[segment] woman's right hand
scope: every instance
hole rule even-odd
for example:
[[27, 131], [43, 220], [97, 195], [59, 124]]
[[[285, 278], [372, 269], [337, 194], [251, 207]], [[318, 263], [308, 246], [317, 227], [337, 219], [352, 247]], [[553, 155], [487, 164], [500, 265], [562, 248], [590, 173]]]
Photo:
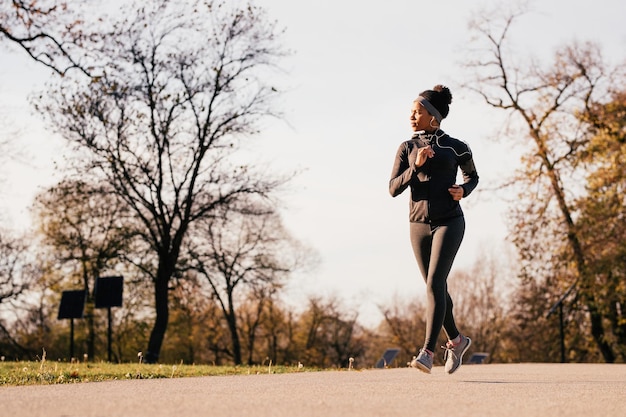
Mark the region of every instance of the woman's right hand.
[[420, 167], [425, 163], [428, 158], [432, 158], [434, 155], [434, 151], [430, 145], [426, 146], [418, 149], [415, 164], [416, 167]]

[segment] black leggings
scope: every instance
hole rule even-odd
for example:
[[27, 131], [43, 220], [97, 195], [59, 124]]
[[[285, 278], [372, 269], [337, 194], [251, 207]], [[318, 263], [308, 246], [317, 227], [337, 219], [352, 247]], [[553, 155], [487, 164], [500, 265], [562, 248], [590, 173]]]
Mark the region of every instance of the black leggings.
[[447, 289], [447, 278], [463, 238], [465, 229], [465, 221], [463, 216], [444, 221], [437, 224], [417, 223], [410, 223], [410, 237], [415, 257], [427, 287], [427, 301], [426, 332], [424, 348], [434, 352], [438, 336], [443, 326], [448, 339], [454, 339], [460, 334], [456, 327], [453, 315], [453, 303]]

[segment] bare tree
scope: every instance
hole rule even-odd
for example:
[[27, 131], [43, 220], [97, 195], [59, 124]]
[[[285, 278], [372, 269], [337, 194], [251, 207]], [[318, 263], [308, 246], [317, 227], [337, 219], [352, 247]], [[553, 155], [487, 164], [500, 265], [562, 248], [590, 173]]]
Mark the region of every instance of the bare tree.
[[271, 299], [265, 304], [262, 336], [264, 349], [264, 356], [270, 360], [275, 364], [280, 363], [287, 364], [297, 362], [297, 357], [294, 353], [295, 347], [293, 343], [294, 327], [294, 313], [290, 311], [276, 299]]
[[294, 337], [294, 342], [299, 344], [298, 348], [303, 362], [309, 366], [332, 367], [349, 367], [351, 363], [350, 358], [355, 358], [363, 355], [365, 351], [364, 333], [361, 327], [357, 322], [358, 314], [353, 311], [346, 311], [341, 306], [340, 300], [334, 296], [326, 300], [316, 296], [310, 296], [307, 310], [300, 315], [297, 324], [297, 333]]
[[279, 289], [273, 286], [258, 286], [253, 288], [242, 306], [239, 310], [239, 314], [242, 324], [240, 327], [244, 342], [243, 345], [244, 349], [247, 353], [247, 363], [249, 366], [262, 361], [258, 360], [254, 361], [257, 348], [257, 342], [262, 336], [266, 322], [266, 309], [272, 306], [276, 298]]
[[284, 53], [276, 41], [280, 33], [273, 22], [268, 21], [263, 10], [253, 6], [233, 7], [217, 1], [196, 1], [188, 2], [159, 0], [146, 5], [140, 2], [125, 11], [123, 20], [114, 24], [110, 33], [100, 33], [95, 42], [99, 59], [91, 65], [99, 75], [88, 80], [67, 75], [56, 83], [38, 103], [38, 108], [49, 116], [53, 126], [82, 152], [80, 162], [84, 175], [91, 175], [109, 183], [115, 192], [130, 208], [141, 225], [137, 232], [156, 255], [158, 264], [150, 273], [154, 287], [156, 317], [145, 358], [149, 362], [157, 362], [167, 326], [169, 313], [168, 294], [172, 276], [176, 273], [181, 248], [191, 226], [223, 206], [235, 206], [239, 199], [252, 195], [266, 197], [287, 179], [276, 179], [252, 166], [236, 165], [232, 154], [239, 148], [241, 139], [258, 132], [258, 121], [272, 112], [272, 100], [279, 92], [267, 82], [268, 70]]
[[425, 318], [426, 311], [425, 307], [421, 302], [414, 300], [407, 301], [402, 300], [397, 296], [390, 302], [390, 306], [379, 306], [385, 320], [381, 324], [379, 331], [385, 334], [392, 345], [401, 348], [400, 356], [404, 359], [402, 363], [408, 363], [411, 359], [418, 351], [424, 339], [425, 327]]
[[501, 252], [489, 252], [482, 250], [471, 267], [460, 271], [453, 272], [448, 281], [450, 292], [455, 294], [454, 313], [457, 325], [464, 333], [472, 336], [472, 351], [488, 352], [490, 361], [497, 362], [508, 361], [510, 356], [503, 345], [504, 341], [502, 335], [508, 330], [509, 313], [512, 309], [512, 297], [514, 293], [515, 278], [512, 260], [504, 258]]
[[19, 238], [12, 236], [6, 231], [0, 231], [0, 303], [7, 302], [16, 298], [29, 288], [32, 278], [29, 272], [28, 264], [30, 260], [28, 254], [28, 242], [23, 238]]
[[18, 46], [34, 60], [51, 69], [58, 74], [63, 75], [74, 68], [87, 75], [89, 74], [84, 58], [87, 53], [90, 35], [85, 30], [91, 26], [85, 22], [77, 4], [50, 0], [31, 1], [27, 0], [5, 0], [0, 5], [0, 41], [7, 40]]
[[208, 301], [200, 283], [192, 279], [181, 279], [173, 289], [171, 296], [172, 311], [168, 328], [168, 335], [164, 343], [163, 355], [169, 355], [173, 362], [182, 360], [186, 363], [199, 363], [203, 357], [207, 357], [202, 338], [206, 338], [205, 326], [220, 327], [219, 323], [215, 324], [215, 317], [212, 317], [213, 313], [220, 313], [215, 311], [215, 303]]
[[521, 254], [523, 271], [528, 280], [543, 276], [552, 283], [545, 287], [553, 292], [555, 302], [573, 283], [582, 303], [588, 311], [590, 332], [606, 362], [614, 362], [615, 355], [607, 339], [594, 281], [576, 221], [577, 217], [574, 197], [584, 191], [579, 182], [581, 175], [579, 168], [580, 154], [589, 142], [582, 120], [576, 116], [587, 111], [591, 102], [605, 95], [610, 84], [610, 71], [606, 69], [598, 46], [591, 43], [575, 43], [559, 48], [552, 63], [542, 68], [534, 59], [525, 59], [525, 64], [517, 63], [509, 47], [509, 36], [516, 20], [524, 13], [520, 10], [494, 16], [485, 12], [472, 26], [480, 47], [472, 49], [473, 57], [468, 65], [474, 71], [475, 79], [466, 86], [481, 95], [488, 105], [509, 112], [513, 117], [510, 121], [526, 133], [519, 136], [529, 150], [523, 157], [523, 166], [512, 181], [518, 192], [516, 207], [512, 208], [512, 237]]
[[[288, 276], [299, 267], [304, 265], [305, 258], [300, 244], [289, 235], [282, 225], [278, 216], [273, 213], [247, 214], [231, 211], [220, 218], [211, 219], [204, 223], [204, 227], [195, 230], [189, 247], [190, 267], [196, 270], [209, 284], [211, 294], [218, 302], [228, 326], [231, 337], [233, 360], [237, 365], [242, 363], [242, 347], [240, 335], [242, 327], [237, 321], [242, 318], [238, 312], [238, 303], [242, 303], [245, 298], [254, 300], [256, 313], [247, 319], [259, 320], [264, 306], [285, 283]], [[258, 324], [248, 322], [246, 337], [252, 352], [254, 344], [255, 330]]]
[[27, 291], [36, 278], [36, 269], [32, 264], [32, 260], [28, 248], [28, 243], [23, 236], [19, 238], [11, 235], [8, 231], [0, 231], [0, 331], [3, 337], [9, 340], [12, 345], [20, 351], [25, 352], [28, 350], [19, 343], [11, 329], [13, 326], [6, 323], [7, 316], [2, 313], [10, 306], [12, 310], [12, 304]]

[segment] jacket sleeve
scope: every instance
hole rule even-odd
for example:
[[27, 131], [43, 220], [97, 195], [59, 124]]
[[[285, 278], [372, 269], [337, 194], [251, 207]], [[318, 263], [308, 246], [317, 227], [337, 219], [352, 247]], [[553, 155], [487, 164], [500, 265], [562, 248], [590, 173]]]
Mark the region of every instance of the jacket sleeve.
[[467, 197], [476, 187], [478, 185], [479, 177], [476, 170], [472, 156], [470, 154], [469, 158], [461, 162], [459, 166], [463, 177], [464, 182], [461, 186], [464, 191], [463, 197]]
[[395, 197], [402, 193], [409, 185], [411, 180], [415, 174], [416, 170], [415, 165], [409, 163], [409, 151], [406, 143], [402, 143], [398, 149], [396, 154], [389, 184], [389, 191], [392, 197]]

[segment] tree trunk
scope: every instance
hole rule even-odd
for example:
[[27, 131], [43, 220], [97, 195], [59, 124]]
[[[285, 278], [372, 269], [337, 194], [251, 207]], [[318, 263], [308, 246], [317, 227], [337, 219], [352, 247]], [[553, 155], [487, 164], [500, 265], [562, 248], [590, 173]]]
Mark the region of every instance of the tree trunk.
[[253, 366], [253, 357], [255, 340], [255, 336], [252, 332], [248, 337], [249, 350], [248, 353], [247, 364], [251, 366], [252, 364]]
[[591, 326], [591, 332], [594, 339], [606, 363], [613, 363], [615, 360], [615, 355], [611, 347], [605, 339], [605, 333], [602, 321], [602, 316], [596, 307], [595, 299], [591, 294], [589, 297], [585, 297], [589, 311]]
[[86, 316], [88, 329], [87, 348], [87, 361], [95, 361], [95, 341], [96, 337], [95, 324], [95, 310], [93, 297], [89, 296], [87, 304], [87, 314]]
[[[82, 269], [83, 279], [86, 296], [86, 301], [85, 305], [86, 311], [85, 317], [87, 322], [88, 333], [87, 340], [87, 359], [91, 361], [95, 360], [95, 342], [96, 338], [95, 319], [95, 295], [90, 288], [89, 283], [89, 278], [88, 269], [85, 261], [88, 257], [83, 249], [82, 256]], [[94, 277], [94, 285], [97, 278], [96, 274]]]
[[231, 335], [231, 339], [233, 347], [233, 360], [235, 365], [242, 365], [241, 345], [237, 330], [236, 316], [232, 310], [227, 314], [226, 320], [227, 318], [228, 327]]
[[169, 276], [166, 276], [160, 269], [154, 286], [155, 292], [155, 303], [156, 317], [153, 329], [150, 336], [147, 353], [143, 356], [146, 363], [155, 363], [159, 360], [160, 351], [168, 324], [169, 314], [168, 298], [169, 296], [168, 290]]

